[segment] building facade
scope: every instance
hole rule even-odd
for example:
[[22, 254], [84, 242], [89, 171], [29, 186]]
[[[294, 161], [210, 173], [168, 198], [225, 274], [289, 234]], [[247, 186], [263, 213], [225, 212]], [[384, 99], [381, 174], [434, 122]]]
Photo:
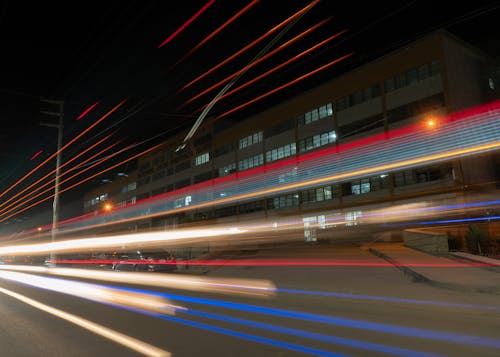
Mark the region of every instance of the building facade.
[[[494, 72], [491, 59], [476, 49], [445, 31], [438, 31], [413, 43], [329, 81], [298, 96], [251, 117], [236, 125], [231, 125], [230, 119], [210, 120], [200, 127], [185, 150], [175, 151], [186, 134], [182, 133], [166, 141], [161, 148], [138, 159], [136, 176], [127, 185], [135, 182], [135, 188], [128, 191], [130, 198], [122, 197], [123, 191], [109, 190], [107, 199], [117, 202], [129, 202], [133, 196], [138, 202], [148, 198], [186, 190], [193, 186], [275, 163], [359, 140], [475, 106], [499, 98], [497, 78]], [[327, 220], [324, 211], [334, 216], [341, 216], [346, 225], [355, 224], [357, 219], [365, 210], [424, 200], [442, 204], [465, 203], [474, 192], [497, 192], [499, 154], [494, 153], [478, 157], [453, 160], [345, 180], [260, 196], [256, 199], [210, 205], [191, 210], [173, 211], [137, 222], [141, 228], [172, 229], [181, 224], [206, 221], [223, 222], [253, 218], [271, 220], [275, 217], [297, 214], [303, 216], [304, 227]], [[191, 195], [180, 195], [174, 207], [190, 206]], [[320, 232], [306, 230], [306, 239], [315, 240]], [[102, 196], [94, 192], [86, 200]], [[87, 201], [85, 209], [91, 208], [91, 201]]]

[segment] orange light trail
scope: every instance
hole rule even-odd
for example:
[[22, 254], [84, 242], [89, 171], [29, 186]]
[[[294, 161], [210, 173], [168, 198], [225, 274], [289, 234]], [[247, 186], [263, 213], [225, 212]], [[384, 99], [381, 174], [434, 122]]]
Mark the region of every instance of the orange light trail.
[[235, 112], [266, 97], [288, 87], [315, 74], [344, 60], [352, 55], [354, 53], [350, 53], [339, 58], [310, 72], [295, 79], [287, 83], [276, 88], [240, 105], [216, 117], [214, 120], [218, 120], [219, 119]]
[[[29, 198], [24, 197], [23, 201], [14, 203], [5, 208], [0, 211], [0, 217], [5, 215], [19, 208], [38, 197], [50, 191], [56, 187], [52, 186], [37, 194]], [[59, 182], [58, 186], [89, 170], [94, 167], [126, 150], [127, 148], [118, 151], [107, 157], [103, 160], [98, 162], [75, 174]], [[103, 149], [98, 153], [90, 157], [80, 164], [83, 164], [91, 160], [100, 155], [104, 152], [109, 150], [118, 144], [117, 142]], [[53, 180], [47, 182], [43, 185], [39, 187], [34, 191], [31, 192], [31, 195], [55, 181]], [[61, 175], [61, 177], [70, 172], [75, 170], [69, 170]], [[11, 206], [16, 205], [13, 207]], [[3, 211], [8, 210], [5, 212]]]
[[126, 347], [144, 355], [152, 357], [170, 357], [172, 353], [156, 347], [134, 338], [91, 321], [42, 303], [38, 301], [12, 291], [0, 287], [0, 292], [27, 304], [35, 308], [67, 321], [87, 330]]
[[183, 61], [198, 49], [215, 36], [221, 31], [250, 9], [261, 0], [254, 0], [247, 5], [223, 24], [210, 34], [187, 53], [172, 66], [173, 67], [179, 63]]
[[[85, 179], [59, 191], [60, 194], [71, 189], [102, 174], [103, 173], [113, 169], [123, 164], [149, 152], [155, 150], [162, 146], [159, 143], [158, 145], [137, 154], [110, 167], [105, 169], [100, 172], [90, 176]], [[0, 222], [2, 222], [13, 217], [14, 216], [31, 208], [55, 196], [53, 194], [37, 202], [14, 213], [7, 217], [0, 219]]]
[[[32, 187], [38, 184], [45, 179], [55, 173], [57, 169], [55, 169], [50, 172], [30, 185], [0, 204], [0, 208], [4, 206], [11, 201], [28, 190]], [[90, 150], [109, 138], [109, 137], [114, 134], [110, 134], [104, 138], [99, 141], [62, 164], [60, 166], [61, 169], [69, 164]], [[54, 181], [56, 179], [52, 179], [52, 180], [39, 187], [30, 193], [32, 194], [38, 191], [42, 188]], [[0, 213], [4, 212], [7, 209], [13, 205], [10, 205], [0, 210]], [[67, 173], [64, 173], [59, 176], [62, 176]], [[22, 198], [26, 200], [26, 196]]]
[[190, 103], [195, 100], [216, 88], [226, 83], [240, 74], [255, 66], [268, 58], [284, 49], [290, 45], [301, 39], [313, 31], [318, 28], [331, 19], [332, 18], [328, 18], [315, 25], [307, 30], [300, 34], [261, 57], [229, 76], [215, 84], [188, 100], [184, 103], [177, 109], [179, 109]]
[[[292, 63], [308, 54], [329, 42], [338, 37], [348, 30], [344, 30], [340, 32], [319, 43], [284, 62], [270, 70], [250, 80], [249, 81], [217, 98], [217, 102], [233, 94], [238, 91], [239, 91], [260, 80], [260, 79], [264, 78], [278, 70]], [[195, 113], [200, 111], [204, 109], [208, 104], [204, 106], [197, 109]]]
[[[182, 207], [168, 210], [168, 214], [172, 214], [204, 208], [222, 204], [231, 203], [240, 200], [250, 199], [286, 191], [304, 188], [313, 185], [331, 182], [349, 178], [355, 176], [369, 174], [377, 172], [391, 170], [412, 165], [421, 164], [430, 161], [440, 160], [454, 158], [464, 155], [468, 155], [491, 150], [500, 149], [500, 142], [494, 142], [489, 144], [464, 149], [460, 149], [443, 153], [402, 161], [391, 164], [382, 165], [335, 175], [328, 176], [273, 188], [258, 191], [250, 193], [237, 195]], [[113, 221], [113, 224], [132, 222], [137, 220], [165, 215], [166, 212], [155, 213]], [[101, 227], [103, 224], [86, 225], [85, 229]]]
[[263, 35], [259, 37], [232, 55], [210, 69], [201, 75], [182, 87], [179, 91], [184, 90], [208, 75], [223, 66], [252, 47], [271, 35], [307, 11], [319, 2], [319, 0], [315, 0], [308, 5], [304, 8], [288, 18], [279, 24], [268, 31]]
[[87, 114], [99, 104], [99, 102], [97, 102], [93, 104], [81, 113], [76, 119], [77, 120], [79, 120], [86, 116]]
[[55, 152], [51, 155], [45, 160], [5, 190], [0, 194], [0, 198], [17, 186], [36, 171], [47, 163], [52, 159], [57, 156], [57, 154], [64, 150], [72, 144], [105, 119], [121, 107], [128, 99], [124, 99], [94, 123], [71, 140], [67, 143], [60, 149]]
[[183, 30], [192, 22], [204, 12], [214, 3], [215, 3], [215, 0], [211, 0], [207, 3], [200, 9], [190, 18], [166, 39], [160, 44], [156, 48], [161, 48], [167, 44], [172, 40]]

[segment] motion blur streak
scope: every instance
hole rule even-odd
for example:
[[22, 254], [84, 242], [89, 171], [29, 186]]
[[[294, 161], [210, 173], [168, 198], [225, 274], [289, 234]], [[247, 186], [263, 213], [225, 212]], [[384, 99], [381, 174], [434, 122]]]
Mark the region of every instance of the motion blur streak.
[[183, 309], [183, 307], [173, 305], [163, 298], [149, 294], [141, 293], [127, 292], [100, 285], [79, 282], [61, 279], [7, 271], [0, 271], [0, 279], [4, 279], [43, 289], [74, 296], [82, 298], [100, 303], [104, 303], [118, 307], [123, 307], [169, 314], [174, 314], [176, 309]]
[[354, 53], [351, 53], [338, 58], [337, 59], [326, 64], [310, 72], [297, 78], [274, 89], [252, 99], [224, 113], [216, 117], [215, 120], [219, 119], [237, 111], [268, 96], [288, 87], [315, 74], [332, 66], [350, 57]]
[[119, 235], [115, 235], [107, 237], [79, 239], [61, 241], [46, 243], [12, 246], [0, 247], [0, 255], [23, 254], [43, 254], [49, 252], [73, 252], [106, 248], [119, 248], [123, 245], [153, 243], [161, 243], [172, 240], [177, 241], [199, 237], [215, 237], [223, 235], [233, 235], [245, 233], [245, 231], [235, 228], [221, 228], [217, 229], [188, 229], [172, 231], [158, 232], [148, 232], [133, 234]]
[[[17, 210], [23, 206], [35, 199], [48, 192], [53, 190], [54, 187], [50, 187], [29, 198], [25, 199], [11, 208], [7, 211], [2, 213], [0, 216], [4, 216], [9, 213], [14, 212], [0, 220], [2, 222], [24, 211], [29, 208], [31, 208], [55, 196], [51, 195], [40, 200], [21, 210]], [[71, 180], [96, 166], [116, 156], [133, 147], [132, 144], [109, 155], [104, 158], [99, 160], [95, 163], [76, 173], [66, 178], [58, 183], [58, 187]], [[84, 161], [92, 160], [91, 159], [99, 155], [115, 146], [120, 142], [116, 142], [101, 150], [90, 158]], [[43, 185], [38, 187], [34, 192], [35, 192], [53, 182], [54, 181], [50, 181]], [[67, 173], [72, 171], [68, 171], [59, 176], [61, 177]], [[64, 191], [63, 189], [58, 192]], [[11, 204], [9, 207], [13, 206]], [[83, 180], [86, 181], [87, 179]]]
[[60, 149], [55, 152], [51, 155], [45, 160], [26, 174], [5, 190], [0, 193], [0, 197], [4, 196], [8, 192], [19, 185], [23, 181], [30, 176], [40, 168], [57, 156], [57, 154], [61, 152], [71, 145], [76, 141], [101, 122], [108, 117], [122, 106], [124, 105], [127, 99], [123, 100], [105, 114], [99, 119], [75, 137], [69, 141]]
[[48, 313], [65, 320], [85, 329], [142, 354], [146, 356], [157, 357], [167, 357], [171, 356], [170, 352], [161, 349], [134, 338], [108, 328], [80, 317], [55, 308], [14, 292], [0, 287], [0, 292], [14, 298], [40, 310]]
[[40, 155], [43, 151], [44, 150], [40, 150], [34, 154], [30, 159], [31, 161], [33, 160]]
[[180, 91], [184, 90], [224, 65], [240, 55], [252, 47], [271, 35], [309, 10], [319, 2], [319, 0], [314, 0], [308, 5], [274, 27], [244, 47], [221, 62], [205, 72], [182, 87]]
[[214, 278], [196, 276], [191, 276], [187, 277], [168, 274], [153, 274], [133, 272], [106, 272], [88, 269], [62, 268], [52, 268], [36, 266], [0, 265], [0, 270], [13, 270], [62, 276], [120, 283], [172, 288], [191, 291], [206, 292], [226, 294], [240, 294], [250, 296], [259, 297], [274, 296], [276, 291], [276, 287], [271, 281], [260, 279], [249, 279], [227, 278], [222, 277]]
[[172, 40], [183, 30], [192, 22], [198, 17], [215, 2], [215, 0], [211, 0], [207, 3], [201, 8], [190, 18], [182, 25], [168, 37], [162, 43], [157, 46], [157, 48], [161, 48], [167, 44]]
[[[158, 144], [153, 147], [143, 151], [124, 160], [116, 164], [106, 168], [97, 173], [86, 178], [70, 186], [63, 189], [59, 190], [59, 194], [74, 188], [100, 175], [105, 172], [109, 171], [119, 166], [124, 164], [124, 163], [132, 160], [146, 153], [157, 149], [162, 144]], [[54, 194], [43, 199], [38, 201], [33, 204], [22, 209], [17, 211], [9, 216], [4, 218], [0, 220], [2, 222], [20, 213], [54, 197]], [[120, 150], [119, 152], [132, 148], [135, 145], [130, 145], [125, 148]]]
[[[56, 169], [53, 170], [19, 192], [0, 204], [0, 207], [5, 206], [4, 205], [33, 187], [38, 184], [45, 179], [52, 176], [55, 173]], [[46, 190], [28, 200], [29, 196], [23, 196], [21, 205], [19, 201], [17, 201], [0, 210], [0, 213], [5, 214], [4, 211], [10, 212], [16, 208], [21, 206], [48, 191]], [[58, 167], [61, 169], [77, 159], [97, 146], [110, 137], [111, 135], [107, 136], [76, 155], [62, 164]], [[93, 155], [79, 164], [82, 165], [105, 152], [118, 144], [117, 142], [107, 147], [102, 149], [98, 153]], [[37, 186], [36, 188], [29, 193], [31, 195], [39, 191], [48, 185], [54, 182], [56, 178], [52, 178], [51, 180], [42, 185]], [[73, 168], [67, 171], [66, 171], [59, 175], [60, 178], [75, 169]], [[53, 186], [48, 189], [53, 191], [54, 187]], [[10, 208], [15, 205], [13, 209]], [[66, 181], [62, 181], [61, 184]]]
[[351, 347], [384, 353], [395, 355], [413, 357], [435, 357], [443, 355], [432, 354], [395, 347], [349, 339], [296, 329], [238, 318], [217, 314], [193, 310], [187, 310], [182, 312], [192, 315], [227, 322], [246, 326], [299, 337], [306, 338], [338, 345], [345, 345]]
[[443, 307], [472, 309], [485, 310], [496, 310], [500, 311], [500, 307], [492, 306], [469, 304], [424, 300], [400, 298], [384, 296], [364, 295], [319, 291], [315, 291], [292, 289], [286, 289], [278, 288], [277, 293], [285, 293], [307, 295], [314, 295], [326, 297], [367, 300], [389, 302], [404, 303], [422, 305], [431, 305]]
[[234, 21], [249, 10], [252, 7], [260, 1], [258, 0], [254, 0], [247, 5], [223, 24], [210, 34], [206, 38], [200, 42], [174, 64], [174, 66], [183, 61], [198, 49], [206, 43]]
[[[275, 72], [292, 63], [296, 61], [317, 49], [329, 42], [338, 37], [347, 31], [346, 29], [331, 36], [325, 40], [304, 51], [284, 62], [250, 80], [217, 98], [217, 102], [249, 86]], [[250, 65], [235, 73], [236, 75], [249, 68], [250, 68]], [[205, 108], [208, 104], [204, 106], [197, 109], [195, 113], [200, 111]]]
[[[218, 300], [162, 293], [155, 293], [174, 301], [181, 301], [187, 303], [199, 304], [254, 313], [258, 313], [272, 316], [288, 318], [306, 321], [366, 330], [433, 340], [439, 340], [446, 342], [484, 346], [491, 348], [500, 348], [500, 340], [492, 338], [438, 331], [407, 327], [406, 326], [357, 320], [345, 318], [282, 309]], [[129, 291], [143, 292], [141, 290], [133, 289], [125, 289]]]
[[[300, 34], [259, 58], [253, 61], [241, 69], [222, 80], [216, 83], [193, 97], [182, 104], [178, 109], [179, 109], [206, 94], [216, 88], [228, 82], [240, 74], [245, 72], [249, 69], [253, 67], [292, 44], [304, 37], [330, 20], [330, 17], [313, 26]], [[197, 111], [202, 110], [198, 109]]]
[[82, 112], [76, 119], [77, 120], [79, 120], [83, 118], [84, 117], [100, 103], [98, 102], [96, 102]]
[[[155, 260], [150, 260], [146, 261], [140, 260], [132, 260], [120, 261], [120, 264], [142, 264], [147, 265], [151, 264], [160, 265], [175, 265], [198, 266], [264, 266], [269, 267], [273, 266], [277, 267], [302, 266], [327, 266], [350, 267], [392, 267], [396, 266], [419, 267], [465, 267], [469, 266], [480, 267], [497, 266], [492, 263], [479, 263], [475, 262], [465, 263], [415, 263], [399, 264], [382, 262], [378, 263], [370, 263], [354, 261], [346, 261], [319, 259], [310, 260], [294, 259], [282, 259], [278, 260], [264, 259], [247, 259], [240, 261], [218, 259], [216, 260], [194, 260], [174, 262]], [[116, 260], [96, 259], [60, 259], [53, 262], [57, 264], [109, 264], [116, 263]]]
[[320, 356], [329, 357], [348, 357], [345, 355], [308, 347], [264, 337], [254, 335], [225, 328], [218, 327], [207, 324], [169, 316], [161, 316], [163, 319], [185, 325], [210, 331], [255, 342], [269, 345], [304, 353]]

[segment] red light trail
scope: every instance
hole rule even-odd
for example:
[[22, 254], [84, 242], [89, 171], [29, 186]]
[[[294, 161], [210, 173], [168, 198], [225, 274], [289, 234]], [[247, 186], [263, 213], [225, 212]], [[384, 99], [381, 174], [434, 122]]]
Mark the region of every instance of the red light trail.
[[93, 104], [89, 107], [76, 118], [76, 120], [79, 120], [86, 116], [87, 114], [99, 104], [99, 102], [97, 102]]
[[160, 44], [156, 48], [161, 48], [167, 44], [172, 40], [183, 30], [198, 17], [204, 12], [214, 3], [215, 3], [215, 0], [211, 0], [207, 3], [199, 10], [189, 19], [175, 31]]
[[44, 150], [39, 150], [38, 152], [33, 155], [30, 159], [32, 161], [40, 155], [43, 151]]

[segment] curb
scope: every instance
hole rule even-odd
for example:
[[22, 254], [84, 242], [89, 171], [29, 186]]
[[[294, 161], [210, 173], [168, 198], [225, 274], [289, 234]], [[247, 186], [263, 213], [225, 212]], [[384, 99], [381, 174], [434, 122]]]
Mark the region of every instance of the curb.
[[373, 254], [389, 262], [404, 273], [404, 274], [408, 276], [415, 282], [424, 282], [429, 283], [432, 281], [431, 280], [417, 272], [405, 266], [401, 266], [401, 264], [395, 260], [384, 254], [372, 248], [368, 248], [368, 251]]
[[413, 282], [421, 282], [426, 283], [432, 286], [452, 290], [463, 292], [475, 292], [491, 294], [500, 294], [500, 286], [474, 286], [451, 283], [434, 280], [430, 279], [406, 266], [402, 266], [398, 261], [372, 248], [368, 248], [369, 252], [391, 263], [405, 274], [411, 278]]

